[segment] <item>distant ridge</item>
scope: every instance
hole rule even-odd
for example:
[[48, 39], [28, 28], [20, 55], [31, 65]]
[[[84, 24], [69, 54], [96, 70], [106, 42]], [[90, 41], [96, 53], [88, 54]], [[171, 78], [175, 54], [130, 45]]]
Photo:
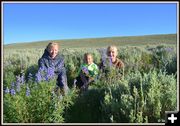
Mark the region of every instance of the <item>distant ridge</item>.
[[56, 42], [58, 42], [62, 49], [63, 48], [75, 48], [98, 47], [102, 47], [110, 45], [115, 45], [119, 46], [128, 45], [138, 46], [142, 45], [167, 44], [177, 44], [177, 34], [162, 34], [158, 35], [152, 35], [134, 36], [115, 37], [91, 38], [77, 39], [56, 40], [50, 40], [33, 42], [23, 43], [19, 43], [4, 45], [4, 49], [15, 49], [38, 48], [45, 48], [47, 44], [51, 41]]

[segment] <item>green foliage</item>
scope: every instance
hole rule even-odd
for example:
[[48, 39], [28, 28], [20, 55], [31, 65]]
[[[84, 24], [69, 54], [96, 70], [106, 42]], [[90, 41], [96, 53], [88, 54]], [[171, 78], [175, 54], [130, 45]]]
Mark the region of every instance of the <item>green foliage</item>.
[[100, 122], [101, 115], [100, 114], [100, 102], [102, 98], [102, 91], [97, 89], [91, 89], [86, 92], [82, 94], [79, 95], [74, 103], [74, 105], [67, 110], [66, 117], [66, 122], [83, 123], [81, 122], [87, 123], [91, 123]]
[[[43, 49], [27, 49], [24, 53], [24, 50], [5, 50], [3, 73], [3, 90], [7, 88], [11, 89], [12, 82], [16, 83], [18, 75], [25, 75], [27, 80], [30, 72], [33, 76], [32, 81], [27, 81], [21, 85], [21, 89], [19, 93], [16, 87], [16, 95], [7, 94], [3, 92], [3, 122], [8, 123], [59, 123], [63, 122], [72, 123], [78, 122], [91, 123], [111, 123], [109, 122], [118, 123], [126, 122], [124, 123], [146, 123], [151, 122], [155, 123], [160, 122], [165, 118], [165, 111], [173, 111], [177, 109], [177, 59], [175, 46], [171, 45], [159, 45], [157, 46], [136, 47], [130, 46], [118, 47], [118, 56], [125, 64], [125, 69], [121, 71], [107, 66], [105, 72], [100, 71], [97, 81], [91, 84], [86, 92], [79, 93], [77, 89], [73, 88], [73, 81], [76, 76], [80, 66], [83, 62], [83, 56], [85, 52], [89, 52], [93, 54], [94, 60], [95, 63], [99, 64], [101, 56], [97, 49], [93, 48], [86, 48], [81, 50], [69, 48], [70, 49], [63, 49], [59, 52], [65, 59], [65, 66], [67, 71], [68, 85], [71, 88], [68, 94], [62, 97], [61, 94], [53, 93], [56, 82], [56, 80], [52, 80], [48, 82], [43, 81], [39, 83], [34, 82], [34, 76], [38, 69], [37, 62], [43, 52]], [[30, 96], [26, 96], [27, 86], [30, 88]]]
[[[70, 107], [73, 103], [73, 99], [77, 96], [75, 91], [69, 91], [68, 96], [64, 96], [55, 94], [54, 90], [54, 86], [55, 80], [53, 80], [49, 82], [45, 82], [30, 84], [27, 83], [23, 85], [21, 85], [21, 91], [16, 93], [15, 95], [11, 95], [10, 93], [6, 94], [4, 94], [4, 100], [3, 104], [4, 108], [3, 114], [5, 115], [3, 121], [6, 123], [56, 123], [60, 123], [64, 122], [64, 118], [63, 116], [65, 108], [66, 108]], [[26, 94], [26, 86], [29, 85], [30, 90], [30, 94], [28, 97]]]

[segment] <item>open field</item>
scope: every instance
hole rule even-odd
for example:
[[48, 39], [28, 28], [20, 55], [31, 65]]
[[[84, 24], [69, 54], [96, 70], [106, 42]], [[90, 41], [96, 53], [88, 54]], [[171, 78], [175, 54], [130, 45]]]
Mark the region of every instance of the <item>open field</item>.
[[27, 43], [20, 43], [14, 44], [4, 45], [4, 49], [16, 49], [35, 48], [45, 48], [47, 44], [51, 41], [58, 42], [61, 46], [63, 48], [87, 48], [102, 47], [106, 47], [109, 45], [123, 46], [127, 45], [132, 46], [153, 45], [166, 44], [172, 44], [176, 45], [177, 43], [177, 35], [175, 34], [169, 34], [165, 35], [154, 35], [138, 36], [120, 37], [111, 37], [99, 38], [85, 39], [81, 39], [63, 40], [57, 40], [43, 41]]

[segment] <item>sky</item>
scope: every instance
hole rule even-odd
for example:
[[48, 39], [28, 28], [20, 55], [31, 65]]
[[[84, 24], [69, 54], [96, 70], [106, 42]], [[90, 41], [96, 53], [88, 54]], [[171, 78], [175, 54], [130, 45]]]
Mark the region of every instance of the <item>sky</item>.
[[3, 44], [7, 44], [18, 43], [41, 41], [48, 40], [59, 40], [70, 39], [91, 38], [111, 37], [115, 36], [138, 36], [142, 35], [165, 34], [177, 34], [177, 3], [124, 3], [56, 3], [20, 3], [16, 2], [12, 3], [5, 2], [3, 5], [3, 23]]

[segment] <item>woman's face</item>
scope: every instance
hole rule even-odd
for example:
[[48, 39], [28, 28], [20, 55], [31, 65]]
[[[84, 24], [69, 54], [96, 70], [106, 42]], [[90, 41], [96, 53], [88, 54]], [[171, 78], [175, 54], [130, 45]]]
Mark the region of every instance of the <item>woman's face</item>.
[[108, 55], [112, 60], [112, 62], [115, 62], [117, 54], [117, 52], [114, 48], [108, 51]]
[[86, 62], [89, 66], [93, 61], [92, 56], [90, 55], [88, 55], [85, 59]]
[[58, 51], [58, 46], [54, 45], [56, 46], [52, 46], [49, 51], [50, 56], [53, 60], [57, 55], [59, 50]]

